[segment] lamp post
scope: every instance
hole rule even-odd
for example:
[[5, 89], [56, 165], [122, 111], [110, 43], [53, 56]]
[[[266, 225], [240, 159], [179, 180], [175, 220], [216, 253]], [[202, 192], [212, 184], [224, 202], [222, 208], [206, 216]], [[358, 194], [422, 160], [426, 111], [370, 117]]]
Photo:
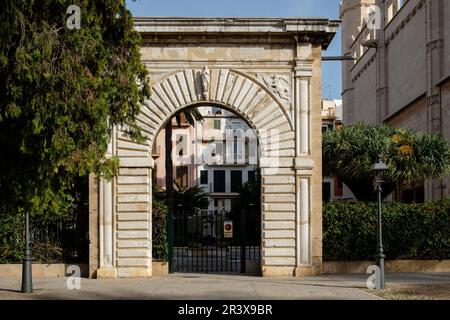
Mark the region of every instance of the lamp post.
[[378, 223], [377, 242], [377, 246], [376, 263], [380, 270], [380, 289], [385, 289], [384, 264], [384, 260], [385, 256], [383, 251], [382, 232], [382, 182], [383, 184], [382, 177], [383, 173], [387, 171], [388, 169], [387, 165], [382, 161], [381, 157], [378, 157], [377, 161], [373, 165], [372, 169], [375, 173], [375, 191], [377, 192], [378, 208]]
[[31, 256], [30, 237], [29, 211], [25, 211], [25, 246], [23, 263], [22, 272], [22, 280], [21, 293], [33, 293], [32, 282], [32, 260]]

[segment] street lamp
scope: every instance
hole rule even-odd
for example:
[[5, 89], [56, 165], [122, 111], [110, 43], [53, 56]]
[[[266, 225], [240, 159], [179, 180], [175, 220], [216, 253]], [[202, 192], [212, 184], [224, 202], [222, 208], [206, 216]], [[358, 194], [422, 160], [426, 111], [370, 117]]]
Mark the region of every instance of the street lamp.
[[33, 293], [32, 282], [32, 260], [31, 256], [30, 237], [30, 232], [29, 213], [27, 210], [25, 213], [25, 246], [23, 263], [22, 272], [22, 282], [21, 293]]
[[377, 192], [378, 204], [378, 221], [377, 248], [376, 261], [377, 265], [380, 269], [380, 289], [385, 289], [384, 268], [384, 260], [385, 256], [383, 251], [382, 234], [382, 182], [383, 184], [382, 177], [383, 173], [387, 171], [388, 169], [387, 165], [383, 162], [381, 157], [379, 157], [372, 167], [372, 170], [375, 174], [375, 191]]

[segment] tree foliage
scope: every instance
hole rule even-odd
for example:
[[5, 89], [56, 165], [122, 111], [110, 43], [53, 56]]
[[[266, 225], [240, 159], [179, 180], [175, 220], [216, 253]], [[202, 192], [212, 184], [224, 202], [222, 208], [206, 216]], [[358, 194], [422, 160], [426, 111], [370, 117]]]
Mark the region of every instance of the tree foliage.
[[24, 210], [54, 212], [68, 210], [72, 198], [69, 192], [75, 178], [92, 172], [110, 177], [117, 173], [118, 162], [115, 158], [104, 159], [113, 126], [123, 124], [134, 139], [142, 138], [136, 123], [141, 104], [149, 93], [146, 67], [140, 61], [140, 36], [133, 28], [133, 19], [123, 0], [106, 0], [100, 1], [80, 0], [76, 3], [81, 9], [81, 29], [70, 30], [66, 28], [67, 8], [74, 2], [67, 0], [3, 0], [0, 11], [0, 211], [19, 211]]
[[340, 129], [329, 130], [324, 133], [323, 140], [324, 175], [338, 175], [359, 200], [372, 200], [374, 195], [373, 186], [374, 174], [371, 169], [378, 156], [382, 156], [389, 169], [384, 176], [385, 183], [383, 187], [385, 195], [391, 193], [398, 184], [418, 182], [428, 178], [439, 178], [444, 177], [450, 173], [450, 151], [448, 141], [438, 135], [422, 134], [416, 133], [410, 130], [401, 129], [384, 126], [372, 126], [364, 124], [357, 124], [344, 127]]
[[176, 185], [176, 189], [174, 190], [174, 194], [175, 204], [177, 207], [181, 207], [183, 211], [188, 212], [192, 212], [196, 209], [207, 209], [209, 204], [208, 195], [201, 187], [196, 186], [188, 188], [183, 187]]

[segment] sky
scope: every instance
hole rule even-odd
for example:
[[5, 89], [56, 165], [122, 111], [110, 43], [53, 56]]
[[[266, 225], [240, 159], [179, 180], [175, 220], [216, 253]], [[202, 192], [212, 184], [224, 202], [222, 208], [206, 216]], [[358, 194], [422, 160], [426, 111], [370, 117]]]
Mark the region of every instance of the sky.
[[[339, 19], [339, 0], [134, 0], [127, 0], [127, 5], [134, 16], [197, 17], [311, 17], [320, 17], [334, 19]], [[324, 98], [341, 99], [341, 62], [323, 62], [323, 94]], [[340, 36], [340, 32], [338, 32], [329, 48], [323, 55], [330, 56], [341, 55]]]

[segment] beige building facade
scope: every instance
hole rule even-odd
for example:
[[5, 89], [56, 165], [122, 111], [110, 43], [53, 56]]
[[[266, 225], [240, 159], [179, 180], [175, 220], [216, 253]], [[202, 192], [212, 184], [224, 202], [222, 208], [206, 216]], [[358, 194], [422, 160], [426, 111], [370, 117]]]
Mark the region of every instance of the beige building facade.
[[320, 274], [322, 265], [322, 235], [321, 76], [321, 57], [337, 30], [340, 22], [324, 19], [239, 18], [136, 18], [134, 27], [143, 35], [142, 58], [150, 73], [152, 95], [141, 108], [139, 123], [148, 140], [143, 144], [135, 144], [122, 133], [122, 128], [116, 128], [109, 149], [109, 156], [116, 155], [120, 158], [120, 175], [112, 181], [91, 179], [90, 192], [90, 274], [99, 278], [112, 277], [152, 277], [152, 196], [151, 192], [153, 161], [152, 152], [158, 132], [175, 113], [185, 108], [196, 106], [216, 106], [230, 110], [246, 121], [258, 135], [260, 151], [259, 166], [262, 172], [261, 265], [262, 276], [299, 276]]
[[[342, 24], [342, 46], [343, 54], [352, 55], [357, 61], [344, 61], [342, 70], [344, 123], [364, 122], [369, 123], [385, 123], [392, 126], [412, 129], [419, 132], [434, 133], [450, 139], [450, 55], [450, 2], [446, 0], [343, 0], [340, 9]], [[450, 196], [450, 179], [426, 181], [414, 191], [408, 185], [397, 191], [396, 197], [400, 199], [408, 199], [411, 194], [419, 192], [423, 194], [423, 200], [434, 200]], [[376, 12], [380, 29], [373, 30], [366, 22], [371, 11]], [[360, 44], [368, 40], [375, 40], [377, 47], [368, 49]]]

